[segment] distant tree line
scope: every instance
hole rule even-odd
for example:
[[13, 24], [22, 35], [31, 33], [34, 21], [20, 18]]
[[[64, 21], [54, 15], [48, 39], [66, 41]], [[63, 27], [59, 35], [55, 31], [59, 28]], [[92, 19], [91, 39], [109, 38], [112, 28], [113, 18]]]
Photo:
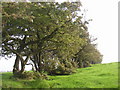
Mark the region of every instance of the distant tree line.
[[13, 74], [16, 75], [19, 73], [24, 73], [26, 64], [27, 65], [32, 65], [32, 69], [36, 72], [41, 73], [47, 72], [47, 73], [52, 75], [63, 74], [70, 74], [74, 72], [75, 72], [76, 68], [82, 68], [87, 67], [91, 64], [101, 63], [102, 59], [102, 56], [98, 50], [97, 51], [96, 44], [91, 43], [95, 40], [91, 40], [88, 30], [88, 26], [87, 28], [88, 21], [82, 21], [83, 17], [83, 16], [78, 14], [79, 11], [80, 13], [81, 2], [66, 2], [62, 3], [52, 2], [25, 2], [27, 3], [20, 2], [16, 3], [14, 2], [4, 3], [6, 2], [2, 3], [2, 56], [4, 57], [6, 56], [10, 58], [10, 57], [14, 56], [16, 57], [15, 62], [13, 68]]

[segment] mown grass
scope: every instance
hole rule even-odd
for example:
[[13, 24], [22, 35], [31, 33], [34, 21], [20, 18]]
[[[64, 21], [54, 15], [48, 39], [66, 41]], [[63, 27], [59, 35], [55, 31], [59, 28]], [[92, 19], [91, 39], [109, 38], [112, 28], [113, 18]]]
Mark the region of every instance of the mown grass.
[[[16, 80], [12, 78], [9, 78], [13, 75], [12, 74], [11, 72], [3, 73], [2, 74], [2, 87], [5, 88], [117, 88], [118, 86], [118, 63], [111, 63], [107, 64], [98, 64], [92, 65], [92, 67], [83, 68], [79, 69], [77, 69], [77, 73], [73, 73], [75, 74], [69, 75], [49, 76], [49, 80]], [[120, 67], [119, 68], [120, 70]]]

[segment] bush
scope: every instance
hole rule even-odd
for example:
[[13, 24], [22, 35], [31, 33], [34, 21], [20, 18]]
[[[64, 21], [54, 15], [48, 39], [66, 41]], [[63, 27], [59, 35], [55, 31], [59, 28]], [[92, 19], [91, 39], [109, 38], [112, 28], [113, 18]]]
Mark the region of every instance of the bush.
[[34, 75], [33, 73], [34, 78], [32, 79], [48, 79], [48, 78], [47, 74], [44, 73], [34, 72]]
[[35, 72], [26, 72], [20, 73], [20, 72], [13, 75], [14, 78], [23, 79], [42, 79], [40, 80], [44, 79], [48, 79], [47, 75], [43, 73]]
[[58, 67], [48, 71], [48, 74], [53, 75], [68, 75], [74, 73], [75, 73], [76, 68], [74, 67], [73, 66], [70, 62], [68, 62], [65, 64], [61, 63], [63, 64], [59, 63], [59, 65], [57, 66]]
[[24, 72], [22, 73], [18, 72], [13, 75], [14, 78], [23, 79], [33, 79], [33, 73], [31, 72]]

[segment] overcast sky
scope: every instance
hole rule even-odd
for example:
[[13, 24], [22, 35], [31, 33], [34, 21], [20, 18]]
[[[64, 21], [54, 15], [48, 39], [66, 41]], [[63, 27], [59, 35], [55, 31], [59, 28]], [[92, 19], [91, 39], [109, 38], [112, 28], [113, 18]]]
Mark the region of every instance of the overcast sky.
[[[89, 19], [93, 19], [93, 21], [91, 21], [88, 28], [89, 28], [90, 35], [95, 36], [93, 37], [98, 38], [96, 42], [98, 45], [98, 47], [97, 47], [101, 53], [102, 53], [104, 57], [103, 58], [103, 62], [101, 63], [105, 63], [116, 62], [118, 61], [118, 1], [120, 0], [81, 0], [82, 4], [83, 5], [82, 10], [87, 10], [86, 15], [86, 20]], [[0, 71], [11, 71], [13, 67], [14, 62], [14, 58], [9, 59], [9, 61], [7, 60], [3, 60], [3, 58], [1, 58], [0, 63]], [[62, 0], [61, 0], [59, 1], [64, 1]], [[29, 69], [29, 67], [26, 68]]]
[[86, 17], [89, 19], [94, 19], [92, 20], [94, 21], [90, 22], [89, 29], [90, 34], [95, 37], [99, 39], [95, 42], [97, 42], [99, 51], [103, 54], [104, 58], [103, 56], [103, 63], [117, 62], [118, 60], [118, 1], [120, 0], [81, 0], [84, 9], [89, 10], [86, 13]]

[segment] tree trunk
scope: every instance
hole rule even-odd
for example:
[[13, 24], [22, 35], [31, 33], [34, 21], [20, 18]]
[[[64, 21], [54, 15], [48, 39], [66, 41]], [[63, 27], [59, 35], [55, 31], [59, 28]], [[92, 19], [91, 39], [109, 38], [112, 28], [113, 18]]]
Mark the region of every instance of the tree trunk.
[[19, 61], [20, 59], [17, 55], [15, 61], [13, 68], [13, 74], [17, 73], [18, 71], [19, 73]]
[[79, 68], [83, 68], [84, 66], [84, 61], [80, 60], [79, 63]]
[[20, 73], [23, 73], [25, 69], [25, 64], [21, 62], [21, 68]]
[[37, 64], [35, 60], [31, 61], [33, 62], [35, 69], [36, 73], [38, 70]]
[[38, 61], [39, 59], [38, 65], [38, 69], [40, 73], [42, 71], [41, 60], [42, 62], [41, 53], [40, 51], [38, 54]]

